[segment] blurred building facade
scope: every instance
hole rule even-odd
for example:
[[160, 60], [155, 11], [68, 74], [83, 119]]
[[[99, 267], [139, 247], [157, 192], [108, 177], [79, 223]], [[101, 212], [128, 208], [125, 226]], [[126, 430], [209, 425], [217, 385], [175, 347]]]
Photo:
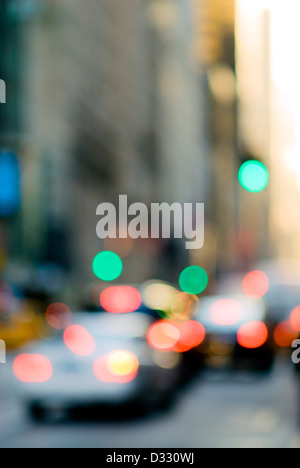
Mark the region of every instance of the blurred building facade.
[[239, 161], [237, 147], [237, 105], [235, 55], [235, 0], [194, 0], [196, 31], [193, 52], [199, 74], [205, 84], [206, 108], [207, 113], [204, 123], [206, 134], [206, 140], [209, 144], [207, 150], [209, 191], [206, 195], [207, 209], [206, 232], [206, 239], [204, 247], [201, 251], [193, 253], [193, 261], [205, 265], [214, 277], [215, 271], [221, 273], [236, 267], [239, 255], [235, 239], [238, 226], [237, 176]]
[[[21, 2], [7, 0], [7, 8], [13, 16], [15, 29], [20, 36], [22, 44], [22, 64], [13, 64], [22, 83], [21, 93], [18, 99], [22, 106], [16, 113], [20, 121], [19, 141], [22, 147], [23, 190], [20, 235], [20, 248], [16, 258], [29, 261], [57, 263], [84, 278], [92, 278], [91, 264], [94, 256], [105, 246], [96, 236], [96, 209], [98, 204], [105, 201], [117, 203], [119, 194], [127, 194], [130, 202], [204, 202], [209, 189], [207, 173], [209, 169], [207, 119], [207, 81], [197, 67], [192, 46], [196, 38], [195, 5], [193, 1], [167, 0], [154, 0], [149, 2], [108, 0], [90, 0], [84, 3], [78, 0], [26, 0], [21, 8]], [[131, 256], [127, 260], [127, 272], [123, 280], [138, 281], [148, 278], [159, 272], [157, 265], [169, 247], [153, 242], [138, 242]], [[181, 244], [171, 248], [177, 252], [178, 269], [189, 260]]]
[[[0, 153], [10, 152], [14, 153], [20, 160], [23, 160], [24, 144], [22, 120], [23, 104], [22, 72], [24, 63], [22, 37], [20, 24], [21, 16], [15, 14], [14, 4], [8, 0], [4, 0], [0, 6], [0, 75], [6, 84], [6, 103], [0, 106]], [[21, 216], [15, 213], [7, 217], [3, 217], [0, 221], [0, 267], [1, 273], [8, 259], [12, 256], [16, 257], [21, 255], [23, 242], [22, 235], [22, 223]]]

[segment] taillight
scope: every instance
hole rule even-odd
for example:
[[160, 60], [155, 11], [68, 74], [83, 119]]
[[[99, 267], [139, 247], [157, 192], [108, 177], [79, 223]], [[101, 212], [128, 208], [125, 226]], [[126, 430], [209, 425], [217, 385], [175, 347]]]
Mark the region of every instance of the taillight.
[[137, 375], [139, 367], [139, 361], [137, 357], [132, 352], [124, 350], [118, 350], [110, 353], [104, 356], [102, 356], [96, 360], [93, 367], [94, 373], [98, 380], [108, 383], [127, 383], [135, 379]]
[[96, 344], [94, 339], [90, 333], [83, 327], [78, 325], [72, 325], [65, 330], [64, 335], [64, 341], [67, 347], [75, 354], [79, 356], [87, 356], [92, 355], [96, 348]]
[[264, 345], [268, 338], [268, 331], [267, 327], [263, 322], [257, 321], [252, 321], [254, 322], [249, 322], [241, 326], [239, 330], [237, 335], [238, 343], [243, 347], [249, 349], [255, 349], [260, 347]]
[[14, 359], [13, 366], [13, 370], [16, 377], [21, 381], [27, 383], [42, 383], [46, 382], [50, 380], [53, 374], [53, 368], [51, 363], [49, 359], [42, 355], [36, 354], [21, 354]]

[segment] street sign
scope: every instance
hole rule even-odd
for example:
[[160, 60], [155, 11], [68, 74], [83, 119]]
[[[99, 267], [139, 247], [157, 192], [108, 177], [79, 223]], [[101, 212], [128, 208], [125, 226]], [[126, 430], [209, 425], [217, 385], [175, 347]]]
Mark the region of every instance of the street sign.
[[20, 172], [18, 159], [16, 155], [11, 152], [0, 152], [0, 217], [5, 218], [15, 215], [19, 208], [20, 204]]

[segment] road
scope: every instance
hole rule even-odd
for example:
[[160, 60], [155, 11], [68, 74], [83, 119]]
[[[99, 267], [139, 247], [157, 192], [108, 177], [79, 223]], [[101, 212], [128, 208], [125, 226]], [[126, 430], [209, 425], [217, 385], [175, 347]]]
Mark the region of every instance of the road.
[[10, 363], [0, 366], [0, 448], [70, 448], [74, 447], [133, 448], [213, 448], [217, 447], [244, 448], [248, 447], [279, 448], [300, 448], [300, 437], [297, 430], [296, 405], [297, 399], [295, 382], [293, 373], [287, 364], [279, 361], [271, 377], [262, 378], [239, 373], [230, 375], [224, 372], [207, 372], [196, 380], [179, 398], [175, 408], [167, 414], [158, 414], [151, 417], [128, 421], [62, 421], [50, 424], [33, 424], [24, 413], [23, 409], [13, 395], [12, 388], [13, 380]]

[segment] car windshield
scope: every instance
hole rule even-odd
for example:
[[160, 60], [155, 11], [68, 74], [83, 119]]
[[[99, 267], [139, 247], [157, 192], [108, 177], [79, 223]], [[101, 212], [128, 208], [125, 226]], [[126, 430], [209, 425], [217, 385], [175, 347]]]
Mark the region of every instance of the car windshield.
[[228, 316], [236, 317], [236, 320], [232, 319], [234, 323], [239, 323], [254, 320], [264, 320], [265, 316], [265, 310], [264, 303], [259, 299], [254, 299], [239, 295], [237, 296], [223, 296], [207, 297], [202, 300], [196, 317], [203, 323], [210, 323], [214, 322], [214, 315], [219, 315], [224, 316], [224, 312]]

